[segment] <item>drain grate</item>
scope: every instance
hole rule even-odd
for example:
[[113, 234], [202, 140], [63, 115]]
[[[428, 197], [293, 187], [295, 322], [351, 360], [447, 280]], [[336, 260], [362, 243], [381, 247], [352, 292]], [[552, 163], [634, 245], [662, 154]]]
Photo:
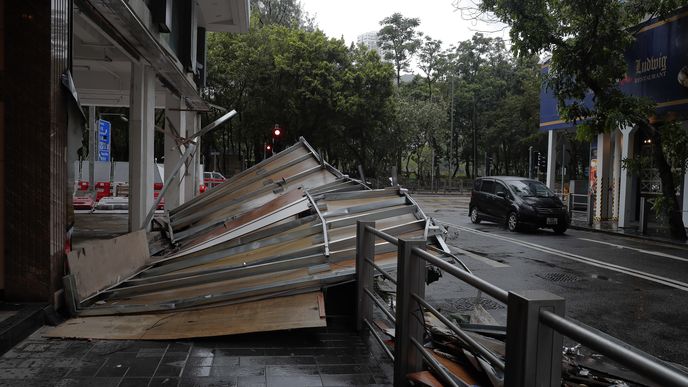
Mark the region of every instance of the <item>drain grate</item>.
[[556, 282], [577, 282], [582, 280], [581, 278], [571, 274], [558, 272], [538, 274], [535, 275], [539, 277], [549, 281]]
[[[469, 297], [467, 298], [460, 298], [452, 300], [446, 300], [450, 301], [453, 308], [458, 311], [472, 311], [475, 303], [475, 297]], [[480, 301], [480, 305], [485, 309], [488, 310], [503, 309], [505, 306], [491, 299], [482, 298]]]

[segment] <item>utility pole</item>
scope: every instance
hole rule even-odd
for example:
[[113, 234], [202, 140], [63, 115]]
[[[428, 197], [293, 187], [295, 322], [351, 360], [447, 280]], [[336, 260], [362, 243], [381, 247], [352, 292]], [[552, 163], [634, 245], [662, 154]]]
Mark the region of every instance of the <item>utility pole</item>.
[[528, 178], [531, 179], [532, 179], [532, 168], [533, 170], [532, 161], [532, 151], [533, 147], [531, 145], [529, 148], [529, 161]]
[[431, 167], [431, 192], [434, 192], [434, 175], [435, 169], [434, 171], [435, 163], [435, 154], [434, 147], [432, 148]]
[[475, 122], [476, 116], [476, 103], [475, 98], [474, 96], [473, 103], [472, 125], [473, 133], [473, 178], [475, 179], [477, 176], [477, 157], [476, 126]]
[[564, 189], [565, 169], [565, 145], [563, 142], [562, 147], [562, 151], [561, 170], [561, 187], [562, 199], [563, 201]]
[[452, 75], [451, 84], [451, 93], [450, 126], [450, 142], [449, 161], [449, 168], [448, 177], [450, 189], [452, 184], [453, 164], [453, 154], [454, 150], [453, 145], [454, 123], [454, 78]]

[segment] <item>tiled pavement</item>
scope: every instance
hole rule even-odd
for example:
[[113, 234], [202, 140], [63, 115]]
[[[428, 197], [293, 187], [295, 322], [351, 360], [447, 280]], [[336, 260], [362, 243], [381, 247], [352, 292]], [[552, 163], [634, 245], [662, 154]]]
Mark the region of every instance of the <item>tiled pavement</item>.
[[83, 341], [51, 339], [41, 338], [41, 329], [0, 357], [0, 386], [92, 386], [96, 387], [165, 386], [318, 386], [392, 385], [392, 365], [373, 341], [362, 339], [344, 324], [339, 327], [253, 334], [187, 341], [109, 341], [103, 340]]

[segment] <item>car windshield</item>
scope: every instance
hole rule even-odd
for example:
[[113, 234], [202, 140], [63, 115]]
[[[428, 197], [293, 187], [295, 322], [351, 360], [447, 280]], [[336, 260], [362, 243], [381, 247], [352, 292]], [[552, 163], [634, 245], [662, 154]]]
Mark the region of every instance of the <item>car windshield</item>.
[[542, 183], [537, 181], [527, 180], [517, 180], [513, 181], [509, 181], [508, 183], [511, 188], [518, 196], [523, 197], [554, 197], [555, 195], [549, 188]]

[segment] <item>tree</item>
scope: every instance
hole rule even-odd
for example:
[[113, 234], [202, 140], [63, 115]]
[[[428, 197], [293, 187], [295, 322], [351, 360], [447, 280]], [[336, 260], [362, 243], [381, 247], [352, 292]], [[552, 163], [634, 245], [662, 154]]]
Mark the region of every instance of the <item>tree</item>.
[[442, 44], [442, 41], [433, 39], [429, 36], [425, 36], [418, 54], [418, 67], [422, 70], [426, 77], [429, 93], [429, 99], [432, 99], [432, 87], [445, 68], [446, 56], [441, 48]]
[[288, 27], [301, 28], [312, 30], [314, 29], [314, 21], [303, 9], [301, 2], [297, 0], [251, 0], [250, 5], [252, 12], [252, 20], [251, 25], [255, 25], [259, 27], [263, 27], [269, 25], [279, 25]]
[[[627, 69], [624, 53], [640, 30], [637, 26], [649, 16], [665, 15], [685, 3], [679, 0], [609, 0], [593, 2], [582, 2], [574, 0], [525, 0], [516, 2], [509, 0], [482, 0], [481, 9], [494, 14], [510, 26], [510, 34], [514, 50], [521, 56], [527, 56], [551, 53], [549, 73], [547, 84], [557, 96], [561, 118], [578, 124], [579, 136], [588, 138], [594, 135], [634, 125], [650, 136], [654, 144], [653, 159], [662, 183], [662, 212], [668, 217], [672, 238], [683, 241], [687, 238], [676, 194], [676, 181], [671, 169], [676, 160], [672, 160], [670, 155], [679, 153], [670, 150], [675, 143], [667, 143], [663, 129], [671, 127], [671, 122], [657, 112], [654, 101], [625, 94], [620, 90], [619, 83], [624, 77]], [[593, 107], [588, 107], [582, 101], [589, 90], [593, 96]], [[684, 166], [687, 160], [679, 160]]]
[[384, 53], [384, 58], [393, 61], [396, 71], [397, 86], [400, 86], [400, 81], [401, 71], [409, 68], [410, 62], [412, 57], [420, 45], [419, 33], [415, 30], [420, 24], [419, 18], [407, 18], [399, 13], [395, 13], [390, 16], [383, 19], [380, 23], [382, 27], [378, 34], [380, 46]]

